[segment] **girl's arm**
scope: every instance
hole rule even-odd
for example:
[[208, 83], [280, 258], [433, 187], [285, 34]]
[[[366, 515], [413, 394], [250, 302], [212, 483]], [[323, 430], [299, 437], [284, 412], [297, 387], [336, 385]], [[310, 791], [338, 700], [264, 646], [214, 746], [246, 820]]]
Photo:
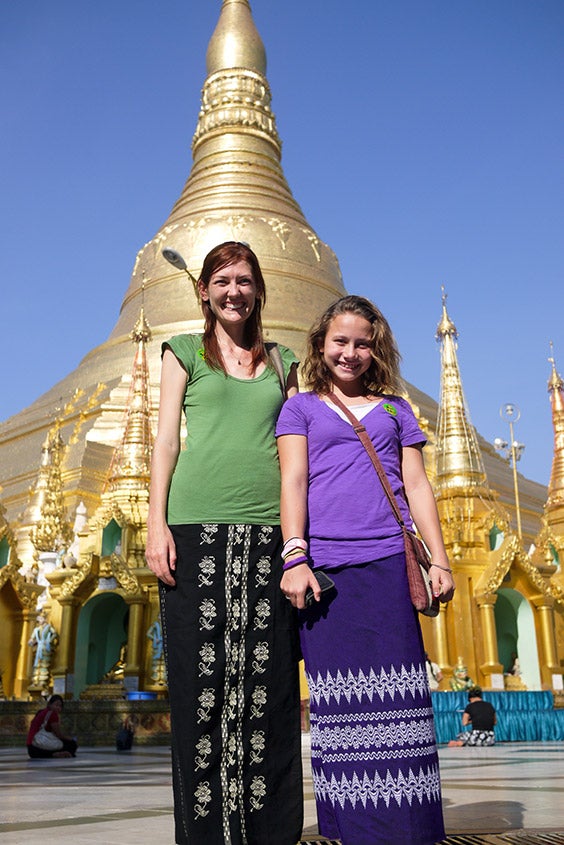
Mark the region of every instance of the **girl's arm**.
[[149, 567], [159, 579], [169, 586], [175, 586], [175, 580], [172, 573], [176, 565], [176, 548], [166, 521], [166, 510], [168, 494], [171, 479], [180, 451], [180, 420], [187, 379], [187, 374], [171, 349], [165, 349], [162, 364], [158, 429], [152, 453], [147, 530], [146, 561]]
[[452, 599], [455, 587], [453, 578], [445, 548], [434, 495], [426, 474], [422, 453], [422, 446], [418, 444], [414, 446], [402, 447], [401, 467], [406, 495], [412, 517], [431, 555], [432, 564], [430, 574], [434, 594], [444, 603]]
[[[308, 460], [306, 435], [284, 435], [277, 438], [281, 475], [281, 527], [284, 541], [294, 538], [304, 539], [307, 520]], [[314, 592], [315, 601], [319, 601], [321, 594], [318, 583], [308, 563], [302, 563], [284, 571], [281, 583], [281, 590], [294, 606], [301, 609], [305, 607], [304, 595], [310, 585]], [[298, 552], [293, 556], [298, 557]], [[291, 563], [291, 558], [286, 562]]]

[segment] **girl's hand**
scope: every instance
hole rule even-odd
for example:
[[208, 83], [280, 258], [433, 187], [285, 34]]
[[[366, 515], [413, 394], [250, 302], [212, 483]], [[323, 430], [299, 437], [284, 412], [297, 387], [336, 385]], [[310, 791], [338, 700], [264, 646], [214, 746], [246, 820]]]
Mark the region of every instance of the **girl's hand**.
[[145, 556], [147, 564], [160, 581], [169, 586], [175, 586], [176, 582], [172, 574], [176, 567], [176, 561], [177, 557], [175, 544], [170, 530], [166, 524], [155, 527], [148, 528], [147, 540]]
[[443, 568], [443, 565], [431, 564], [429, 573], [431, 577], [432, 588], [434, 596], [438, 597], [441, 602], [446, 603], [452, 600], [454, 594], [455, 586], [453, 576], [451, 571]]
[[285, 571], [281, 581], [281, 588], [283, 593], [293, 606], [299, 609], [305, 609], [305, 592], [309, 586], [313, 589], [315, 601], [319, 601], [321, 596], [321, 591], [318, 583], [312, 571], [307, 563], [303, 563], [295, 566]]

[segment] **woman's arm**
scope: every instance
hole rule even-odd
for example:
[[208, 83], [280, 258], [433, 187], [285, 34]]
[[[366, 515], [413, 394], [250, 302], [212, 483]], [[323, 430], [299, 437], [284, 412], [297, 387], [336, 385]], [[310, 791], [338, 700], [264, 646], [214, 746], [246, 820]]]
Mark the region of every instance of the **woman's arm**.
[[182, 405], [186, 387], [187, 374], [174, 354], [170, 349], [165, 349], [162, 364], [158, 429], [152, 453], [147, 532], [146, 559], [149, 567], [159, 579], [170, 586], [174, 586], [175, 580], [172, 574], [176, 565], [176, 551], [173, 539], [166, 521], [166, 507], [171, 478], [180, 452], [180, 424]]
[[435, 498], [425, 470], [421, 445], [404, 447], [402, 451], [401, 466], [406, 495], [412, 517], [431, 555], [432, 566], [430, 572], [431, 580], [434, 594], [440, 597], [440, 601], [446, 602], [452, 599], [455, 587], [453, 578], [444, 544]]
[[462, 725], [465, 726], [469, 725], [471, 723], [471, 719], [470, 714], [465, 711], [462, 716]]
[[[282, 435], [277, 438], [281, 472], [281, 527], [284, 541], [294, 538], [304, 539], [307, 520], [308, 466], [307, 438], [303, 435]], [[314, 592], [315, 600], [319, 601], [321, 593], [315, 576], [307, 563], [303, 563], [286, 570], [281, 581], [281, 589], [294, 606], [301, 609], [305, 607], [304, 595], [310, 585]], [[287, 563], [292, 563], [290, 557]], [[300, 554], [297, 550], [295, 557]]]

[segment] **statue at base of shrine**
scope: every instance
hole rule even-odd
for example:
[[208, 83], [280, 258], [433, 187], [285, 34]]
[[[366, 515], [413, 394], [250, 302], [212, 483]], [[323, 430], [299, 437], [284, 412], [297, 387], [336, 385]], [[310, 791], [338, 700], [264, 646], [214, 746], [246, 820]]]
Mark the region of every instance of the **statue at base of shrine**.
[[28, 644], [35, 650], [31, 682], [30, 687], [46, 693], [50, 691], [51, 681], [50, 670], [54, 652], [58, 642], [58, 635], [55, 629], [48, 621], [44, 613], [40, 613], [37, 617], [36, 624]]
[[163, 643], [162, 624], [158, 616], [147, 631], [147, 636], [151, 641], [152, 648], [151, 663], [151, 680], [154, 685], [165, 686], [167, 682]]
[[475, 686], [474, 682], [468, 674], [467, 668], [463, 661], [462, 657], [459, 657], [456, 665], [453, 670], [453, 676], [450, 681], [450, 686], [453, 691], [463, 691], [468, 690]]

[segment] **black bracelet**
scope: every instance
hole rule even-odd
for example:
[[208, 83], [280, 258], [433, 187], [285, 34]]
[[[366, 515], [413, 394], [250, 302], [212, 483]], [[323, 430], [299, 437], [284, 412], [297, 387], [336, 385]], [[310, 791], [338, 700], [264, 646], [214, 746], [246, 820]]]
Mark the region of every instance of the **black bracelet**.
[[431, 563], [431, 566], [433, 566], [440, 569], [441, 570], [447, 572], [452, 573], [452, 569], [445, 567], [439, 565], [435, 563]]

